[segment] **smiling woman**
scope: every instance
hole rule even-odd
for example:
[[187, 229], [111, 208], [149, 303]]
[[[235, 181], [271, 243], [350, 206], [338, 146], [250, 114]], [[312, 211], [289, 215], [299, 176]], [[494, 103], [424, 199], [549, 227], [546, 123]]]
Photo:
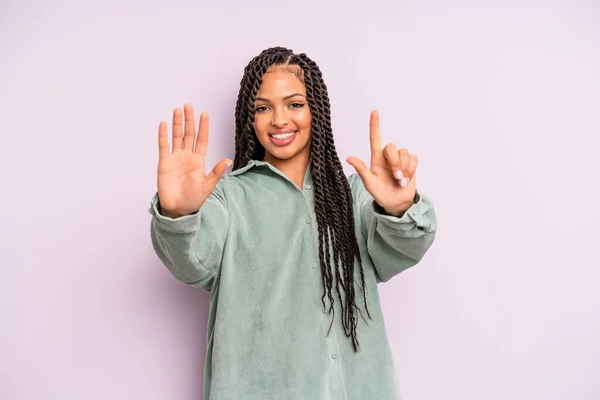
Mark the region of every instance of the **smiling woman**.
[[305, 84], [297, 77], [302, 75], [299, 66], [271, 66], [264, 75], [255, 100], [255, 113], [253, 127], [258, 140], [265, 150], [265, 161], [269, 162], [282, 171], [298, 171], [302, 172], [292, 178], [298, 186], [302, 185], [302, 178], [304, 174], [299, 166], [307, 165], [310, 157], [311, 121], [311, 113], [307, 104]]
[[347, 160], [358, 172], [346, 178], [334, 145], [327, 89], [318, 66], [304, 54], [278, 47], [262, 51], [245, 69], [236, 106], [236, 154], [232, 173], [223, 174], [232, 161], [224, 158], [207, 175], [205, 165], [208, 136], [208, 115], [201, 114], [197, 135], [192, 106], [183, 106], [184, 125], [180, 108], [173, 112], [173, 144], [170, 150], [165, 121], [159, 124], [158, 192], [151, 201], [153, 248], [176, 279], [211, 292], [204, 399], [397, 399], [394, 367], [376, 285], [419, 263], [433, 242], [437, 224], [432, 202], [416, 190], [417, 157], [391, 143], [382, 148], [378, 112], [372, 112], [369, 133], [371, 148], [370, 167], [354, 156]]

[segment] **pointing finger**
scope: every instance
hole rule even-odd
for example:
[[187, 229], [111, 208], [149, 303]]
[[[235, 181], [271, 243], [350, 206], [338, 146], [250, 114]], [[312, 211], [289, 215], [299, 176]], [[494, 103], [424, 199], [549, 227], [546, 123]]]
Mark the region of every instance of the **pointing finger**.
[[198, 131], [198, 135], [196, 141], [195, 152], [199, 154], [204, 157], [206, 154], [208, 145], [209, 129], [209, 117], [207, 113], [201, 113], [200, 118]]
[[382, 150], [380, 131], [379, 119], [379, 115], [378, 111], [372, 111], [370, 118], [370, 135], [371, 157], [371, 163], [378, 162], [380, 161]]

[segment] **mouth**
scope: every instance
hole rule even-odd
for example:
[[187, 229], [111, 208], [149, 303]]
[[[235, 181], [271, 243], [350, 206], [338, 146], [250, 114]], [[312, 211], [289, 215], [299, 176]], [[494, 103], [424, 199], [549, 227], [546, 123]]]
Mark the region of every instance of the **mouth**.
[[294, 139], [296, 137], [297, 131], [291, 130], [279, 130], [275, 132], [269, 133], [269, 137], [272, 143], [278, 146], [285, 146], [291, 143]]

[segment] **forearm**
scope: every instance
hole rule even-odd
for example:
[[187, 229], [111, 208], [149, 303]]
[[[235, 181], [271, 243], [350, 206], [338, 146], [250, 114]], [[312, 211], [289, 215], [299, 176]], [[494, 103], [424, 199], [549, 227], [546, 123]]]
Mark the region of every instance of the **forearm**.
[[150, 212], [153, 216], [151, 224], [151, 235], [153, 247], [158, 257], [177, 280], [205, 289], [210, 290], [215, 277], [218, 273], [220, 265], [220, 257], [227, 225], [227, 217], [224, 206], [215, 199], [206, 202], [202, 209], [192, 214], [173, 218], [163, 211], [156, 195], [151, 204]]
[[376, 203], [365, 205], [363, 209], [363, 220], [367, 240], [368, 251], [372, 258], [381, 281], [386, 281], [408, 268], [417, 264], [424, 256], [434, 241], [437, 225], [435, 213], [432, 202], [424, 196], [416, 196], [416, 202], [405, 211], [401, 217], [385, 215]]

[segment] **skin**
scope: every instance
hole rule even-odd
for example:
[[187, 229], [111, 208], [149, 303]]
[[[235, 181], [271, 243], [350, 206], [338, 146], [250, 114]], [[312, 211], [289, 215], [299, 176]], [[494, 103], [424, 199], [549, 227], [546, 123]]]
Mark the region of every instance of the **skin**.
[[348, 157], [347, 162], [354, 167], [361, 178], [367, 190], [378, 204], [383, 207], [387, 214], [399, 217], [403, 215], [405, 211], [413, 205], [416, 192], [416, 179], [415, 175], [418, 162], [417, 156], [412, 154], [405, 147], [399, 150], [395, 144], [391, 143], [382, 148], [378, 111], [372, 111], [370, 118], [370, 127], [369, 132], [371, 152], [370, 168], [360, 159], [356, 157]]
[[167, 123], [163, 120], [159, 125], [159, 158], [157, 178], [158, 193], [160, 201], [160, 212], [167, 217], [175, 218], [197, 212], [207, 199], [227, 168], [233, 161], [229, 159], [223, 159], [217, 163], [210, 173], [206, 173], [205, 165], [208, 142], [209, 119], [206, 113], [201, 113], [197, 137], [194, 124], [194, 111], [190, 104], [184, 105], [185, 127], [182, 127], [182, 110], [178, 108], [173, 111], [172, 140], [173, 146], [170, 152], [167, 131]]
[[[172, 138], [173, 147], [170, 151], [167, 130], [167, 123], [163, 120], [159, 125], [158, 143], [159, 147], [159, 158], [157, 182], [161, 213], [168, 217], [174, 218], [198, 212], [232, 161], [226, 158], [219, 161], [210, 172], [206, 172], [206, 152], [208, 144], [209, 117], [206, 113], [201, 113], [197, 136], [194, 124], [194, 112], [191, 104], [186, 104], [183, 109], [184, 125], [182, 121], [182, 110], [178, 108], [173, 111]], [[254, 127], [260, 142], [265, 148], [265, 159], [281, 171], [301, 188], [310, 158], [311, 128], [311, 117], [305, 97], [306, 91], [304, 85], [294, 74], [276, 68], [265, 74], [255, 102], [256, 113]], [[413, 204], [416, 191], [416, 180], [415, 175], [418, 162], [417, 157], [404, 148], [399, 149], [392, 142], [382, 147], [378, 112], [374, 110], [371, 114], [369, 134], [371, 151], [370, 167], [357, 157], [348, 157], [347, 162], [354, 167], [364, 183], [366, 189], [388, 214], [400, 217]], [[268, 135], [273, 129], [297, 129], [297, 136], [289, 146], [279, 147], [270, 142]]]
[[[298, 187], [302, 187], [305, 174], [310, 158], [311, 132], [311, 124], [312, 118], [306, 97], [306, 87], [299, 78], [293, 73], [278, 67], [272, 67], [264, 75], [255, 100], [255, 112], [254, 127], [258, 140], [265, 149], [265, 161], [270, 163], [289, 177]], [[294, 140], [288, 145], [281, 147], [271, 142], [269, 135], [283, 129], [296, 131]]]

